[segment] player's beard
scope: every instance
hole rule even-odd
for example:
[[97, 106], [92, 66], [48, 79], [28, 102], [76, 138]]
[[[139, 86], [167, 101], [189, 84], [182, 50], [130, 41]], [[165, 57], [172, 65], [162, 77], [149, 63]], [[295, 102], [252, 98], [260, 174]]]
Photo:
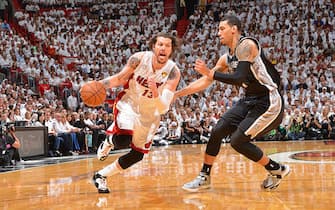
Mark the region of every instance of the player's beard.
[[161, 65], [165, 64], [167, 62], [166, 58], [165, 60], [164, 58], [162, 62], [160, 58], [159, 56], [160, 55], [156, 56], [156, 62]]
[[157, 58], [157, 63], [161, 64], [165, 64], [166, 63], [165, 59], [163, 62], [158, 59]]

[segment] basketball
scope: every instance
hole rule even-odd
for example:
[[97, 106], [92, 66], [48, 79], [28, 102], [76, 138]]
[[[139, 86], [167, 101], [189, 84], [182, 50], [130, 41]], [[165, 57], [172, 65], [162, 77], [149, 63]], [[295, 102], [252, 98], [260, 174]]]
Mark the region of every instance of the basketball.
[[88, 106], [95, 107], [100, 105], [105, 101], [106, 97], [106, 90], [103, 84], [97, 81], [92, 81], [83, 85], [80, 90], [80, 94], [82, 101], [83, 99], [84, 104]]

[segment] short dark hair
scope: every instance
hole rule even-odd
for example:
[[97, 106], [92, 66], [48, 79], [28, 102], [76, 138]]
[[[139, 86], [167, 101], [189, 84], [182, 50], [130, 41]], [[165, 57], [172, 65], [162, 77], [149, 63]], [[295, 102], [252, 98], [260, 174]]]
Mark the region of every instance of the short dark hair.
[[235, 25], [237, 27], [238, 31], [241, 31], [242, 29], [241, 22], [239, 18], [237, 16], [233, 15], [226, 15], [226, 17], [225, 15], [221, 21], [227, 21], [228, 25], [233, 26]]
[[162, 37], [171, 39], [172, 43], [172, 52], [170, 56], [171, 58], [178, 49], [179, 48], [179, 44], [178, 39], [174, 36], [170, 34], [162, 32], [160, 32], [150, 39], [149, 44], [150, 49], [152, 50], [157, 41], [158, 36], [159, 37]]

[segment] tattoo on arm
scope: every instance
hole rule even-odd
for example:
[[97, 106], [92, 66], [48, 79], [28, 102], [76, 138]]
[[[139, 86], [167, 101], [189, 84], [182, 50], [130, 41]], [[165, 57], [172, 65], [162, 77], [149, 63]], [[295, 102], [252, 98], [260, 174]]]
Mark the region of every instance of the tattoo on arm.
[[236, 54], [237, 58], [241, 61], [252, 61], [254, 59], [255, 55], [253, 55], [253, 41], [249, 40], [245, 40], [240, 43], [236, 49]]
[[139, 65], [140, 61], [140, 59], [134, 56], [130, 57], [130, 58], [128, 62], [128, 65], [133, 69], [134, 69]]
[[177, 70], [175, 66], [171, 71], [169, 75], [168, 80], [172, 80], [176, 78], [177, 76]]

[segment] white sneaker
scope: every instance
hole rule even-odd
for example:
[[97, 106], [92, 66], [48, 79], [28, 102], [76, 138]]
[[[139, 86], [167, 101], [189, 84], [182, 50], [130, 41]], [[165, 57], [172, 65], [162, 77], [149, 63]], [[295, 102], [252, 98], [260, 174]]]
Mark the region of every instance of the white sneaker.
[[112, 138], [112, 136], [110, 136], [106, 138], [104, 142], [102, 142], [98, 148], [97, 153], [97, 157], [100, 161], [104, 161], [108, 157], [109, 153], [114, 147], [114, 145], [109, 142], [109, 138]]
[[108, 193], [110, 192], [107, 186], [107, 182], [106, 177], [101, 175], [96, 172], [96, 174], [95, 172], [92, 179], [94, 184], [98, 190], [99, 193]]
[[277, 188], [279, 185], [282, 179], [290, 173], [290, 167], [287, 165], [281, 165], [280, 169], [276, 170], [269, 171], [268, 177], [264, 180], [261, 186], [264, 190], [268, 190], [269, 191]]
[[208, 189], [211, 187], [210, 180], [210, 176], [205, 174], [206, 173], [201, 172], [200, 173], [194, 180], [183, 185], [182, 189], [183, 189], [190, 192], [198, 192], [199, 190]]

